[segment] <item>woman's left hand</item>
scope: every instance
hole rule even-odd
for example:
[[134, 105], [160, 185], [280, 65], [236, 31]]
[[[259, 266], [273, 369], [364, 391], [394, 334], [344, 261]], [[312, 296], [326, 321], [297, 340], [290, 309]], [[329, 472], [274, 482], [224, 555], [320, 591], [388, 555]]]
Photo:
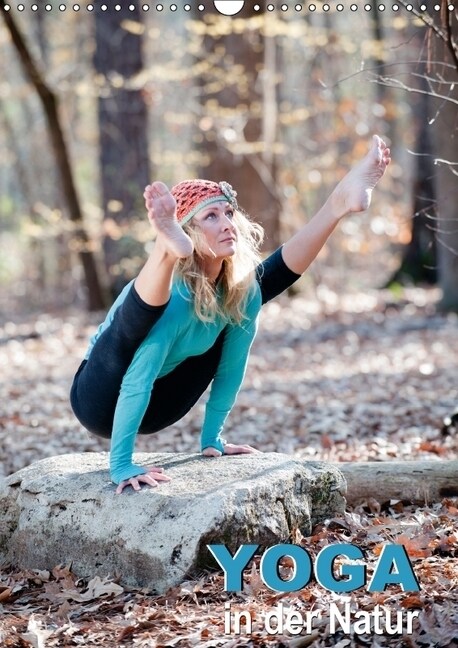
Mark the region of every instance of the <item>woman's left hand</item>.
[[171, 478], [164, 474], [163, 468], [154, 466], [146, 467], [146, 473], [142, 473], [127, 480], [122, 481], [118, 486], [115, 492], [117, 495], [122, 493], [127, 486], [131, 486], [136, 491], [141, 490], [141, 484], [144, 483], [152, 487], [158, 486], [161, 481], [167, 482], [172, 480]]

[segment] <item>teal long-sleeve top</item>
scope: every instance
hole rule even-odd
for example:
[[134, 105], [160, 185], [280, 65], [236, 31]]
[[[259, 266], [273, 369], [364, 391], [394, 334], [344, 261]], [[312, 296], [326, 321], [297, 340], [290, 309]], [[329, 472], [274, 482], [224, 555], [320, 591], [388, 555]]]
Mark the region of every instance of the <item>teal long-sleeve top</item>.
[[[245, 306], [245, 319], [239, 324], [229, 323], [220, 316], [210, 323], [203, 322], [196, 316], [191, 295], [182, 281], [177, 281], [173, 286], [170, 300], [162, 316], [155, 324], [136, 352], [123, 380], [115, 411], [112, 434], [110, 456], [110, 472], [112, 481], [118, 484], [123, 481], [146, 472], [144, 468], [131, 462], [138, 430], [149, 403], [155, 380], [169, 373], [188, 357], [202, 354], [212, 346], [223, 329], [225, 334], [221, 357], [210, 391], [201, 432], [201, 448], [214, 447], [223, 452], [223, 446], [220, 436], [227, 417], [234, 404], [245, 374], [250, 349], [257, 330], [258, 317], [261, 306], [261, 296], [258, 282], [254, 284]], [[118, 306], [123, 297], [124, 291], [114, 306]], [[171, 398], [179, 398], [180, 394], [170, 394]]]

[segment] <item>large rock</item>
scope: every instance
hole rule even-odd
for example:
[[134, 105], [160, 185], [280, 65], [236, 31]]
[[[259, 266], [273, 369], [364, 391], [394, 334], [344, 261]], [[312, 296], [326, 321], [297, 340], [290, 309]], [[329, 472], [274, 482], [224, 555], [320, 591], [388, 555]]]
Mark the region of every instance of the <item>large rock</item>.
[[59, 564], [71, 564], [73, 572], [80, 577], [116, 575], [127, 585], [147, 587], [158, 594], [181, 582], [199, 568], [210, 566], [212, 559], [206, 544], [224, 544], [233, 552], [244, 542], [266, 546], [291, 541], [296, 529], [307, 536], [315, 523], [344, 510], [345, 481], [337, 469], [327, 464], [302, 462], [285, 455], [273, 453], [225, 457], [210, 459], [197, 455], [175, 454], [137, 454], [135, 460], [144, 465], [162, 465], [172, 480], [153, 489], [145, 486], [138, 492], [128, 489], [118, 496], [107, 475], [107, 453], [83, 453], [55, 457], [37, 462], [8, 477], [0, 486], [0, 559], [28, 568], [50, 569]]

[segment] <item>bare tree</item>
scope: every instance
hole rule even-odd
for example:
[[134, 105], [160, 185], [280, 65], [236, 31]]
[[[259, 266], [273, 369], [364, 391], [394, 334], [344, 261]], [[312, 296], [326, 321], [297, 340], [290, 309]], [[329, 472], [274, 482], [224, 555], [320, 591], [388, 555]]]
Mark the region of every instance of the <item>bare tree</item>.
[[458, 110], [458, 32], [457, 11], [451, 9], [446, 0], [442, 0], [440, 15], [415, 12], [428, 28], [427, 37], [428, 54], [426, 70], [413, 76], [421, 79], [421, 83], [412, 87], [389, 77], [382, 79], [383, 83], [406, 90], [412, 93], [427, 95], [430, 109], [428, 124], [432, 145], [431, 159], [433, 160], [436, 216], [429, 218], [430, 223], [428, 227], [434, 232], [437, 249], [438, 279], [443, 295], [440, 306], [445, 310], [458, 310], [458, 217], [456, 211], [458, 200]]
[[63, 200], [67, 208], [70, 219], [74, 225], [73, 236], [73, 241], [77, 243], [78, 254], [83, 267], [87, 292], [89, 311], [104, 309], [105, 304], [94, 257], [90, 247], [90, 242], [83, 223], [83, 216], [74, 181], [72, 169], [59, 113], [59, 105], [57, 96], [49, 87], [34, 60], [23, 36], [16, 25], [11, 12], [5, 10], [5, 0], [0, 0], [0, 5], [3, 9], [2, 14], [25, 74], [35, 89], [41, 101], [45, 115], [50, 139], [60, 179]]
[[387, 284], [398, 282], [403, 283], [407, 282], [436, 284], [438, 280], [436, 235], [434, 225], [437, 219], [436, 186], [434, 179], [435, 174], [432, 130], [429, 122], [431, 107], [431, 99], [427, 91], [426, 67], [423, 61], [422, 65], [422, 72], [418, 78], [418, 88], [423, 90], [412, 102], [412, 114], [416, 133], [415, 138], [413, 181], [412, 188], [412, 209], [413, 213], [411, 229], [411, 241], [404, 247], [400, 265]]
[[433, 118], [437, 196], [437, 212], [438, 216], [436, 235], [438, 250], [438, 262], [439, 281], [443, 295], [441, 305], [446, 310], [458, 310], [458, 216], [456, 208], [458, 201], [458, 117], [457, 105], [458, 101], [458, 25], [456, 12], [450, 9], [446, 0], [442, 0], [440, 19], [430, 27], [431, 33], [435, 35], [431, 67], [434, 77], [434, 96], [433, 107], [435, 112]]
[[99, 141], [102, 200], [105, 226], [104, 247], [106, 265], [113, 298], [120, 292], [130, 277], [122, 260], [128, 258], [130, 264], [135, 256], [141, 256], [143, 249], [131, 234], [131, 224], [136, 215], [143, 213], [142, 198], [143, 190], [150, 178], [148, 147], [147, 109], [141, 89], [134, 87], [135, 76], [143, 69], [142, 46], [143, 29], [140, 6], [135, 4], [132, 11], [126, 3], [121, 3], [119, 11], [111, 7], [105, 13], [98, 7], [95, 11], [95, 25], [96, 47], [94, 57], [94, 65], [97, 72], [100, 89], [98, 102]]
[[[247, 212], [261, 222], [266, 232], [266, 248], [272, 249], [278, 245], [281, 203], [277, 192], [277, 163], [275, 150], [277, 137], [277, 49], [275, 36], [266, 33], [266, 20], [263, 28], [259, 25], [263, 17], [263, 10], [255, 12], [251, 3], [245, 3], [244, 8], [237, 15], [237, 30], [233, 19], [221, 16], [214, 9], [207, 10], [204, 17], [199, 16], [207, 28], [203, 41], [203, 52], [212, 65], [204, 66], [200, 79], [202, 117], [200, 124], [203, 136], [202, 153], [206, 161], [201, 165], [200, 172], [204, 177], [217, 181], [226, 180], [237, 188], [240, 203]], [[218, 34], [219, 26], [224, 26], [224, 39]]]

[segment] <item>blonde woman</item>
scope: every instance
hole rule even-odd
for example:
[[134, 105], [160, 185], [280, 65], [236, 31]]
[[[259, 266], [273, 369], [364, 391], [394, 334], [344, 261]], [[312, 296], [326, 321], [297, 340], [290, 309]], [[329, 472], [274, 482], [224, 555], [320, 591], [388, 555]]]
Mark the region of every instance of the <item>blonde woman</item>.
[[390, 151], [378, 136], [374, 136], [371, 148], [366, 156], [338, 185], [320, 211], [287, 242], [264, 262], [260, 262], [259, 249], [263, 235], [262, 228], [251, 221], [238, 207], [236, 193], [227, 182], [217, 183], [200, 179], [181, 182], [170, 190], [160, 181], [148, 186], [144, 194], [148, 216], [158, 232], [154, 248], [138, 277], [125, 288], [92, 338], [86, 355], [75, 377], [71, 394], [72, 407], [80, 422], [91, 432], [111, 439], [110, 462], [111, 479], [118, 485], [116, 492], [120, 494], [127, 485], [139, 490], [143, 482], [151, 486], [170, 479], [159, 468], [138, 466], [132, 462], [136, 435], [158, 431], [182, 418], [196, 402], [211, 382], [211, 388], [201, 432], [201, 451], [205, 456], [217, 457], [223, 454], [256, 453], [251, 446], [226, 443], [221, 436], [225, 421], [234, 404], [244, 376], [251, 345], [255, 336], [261, 306], [291, 285], [310, 265], [342, 217], [351, 212], [364, 211], [370, 205], [371, 193], [390, 161]]

